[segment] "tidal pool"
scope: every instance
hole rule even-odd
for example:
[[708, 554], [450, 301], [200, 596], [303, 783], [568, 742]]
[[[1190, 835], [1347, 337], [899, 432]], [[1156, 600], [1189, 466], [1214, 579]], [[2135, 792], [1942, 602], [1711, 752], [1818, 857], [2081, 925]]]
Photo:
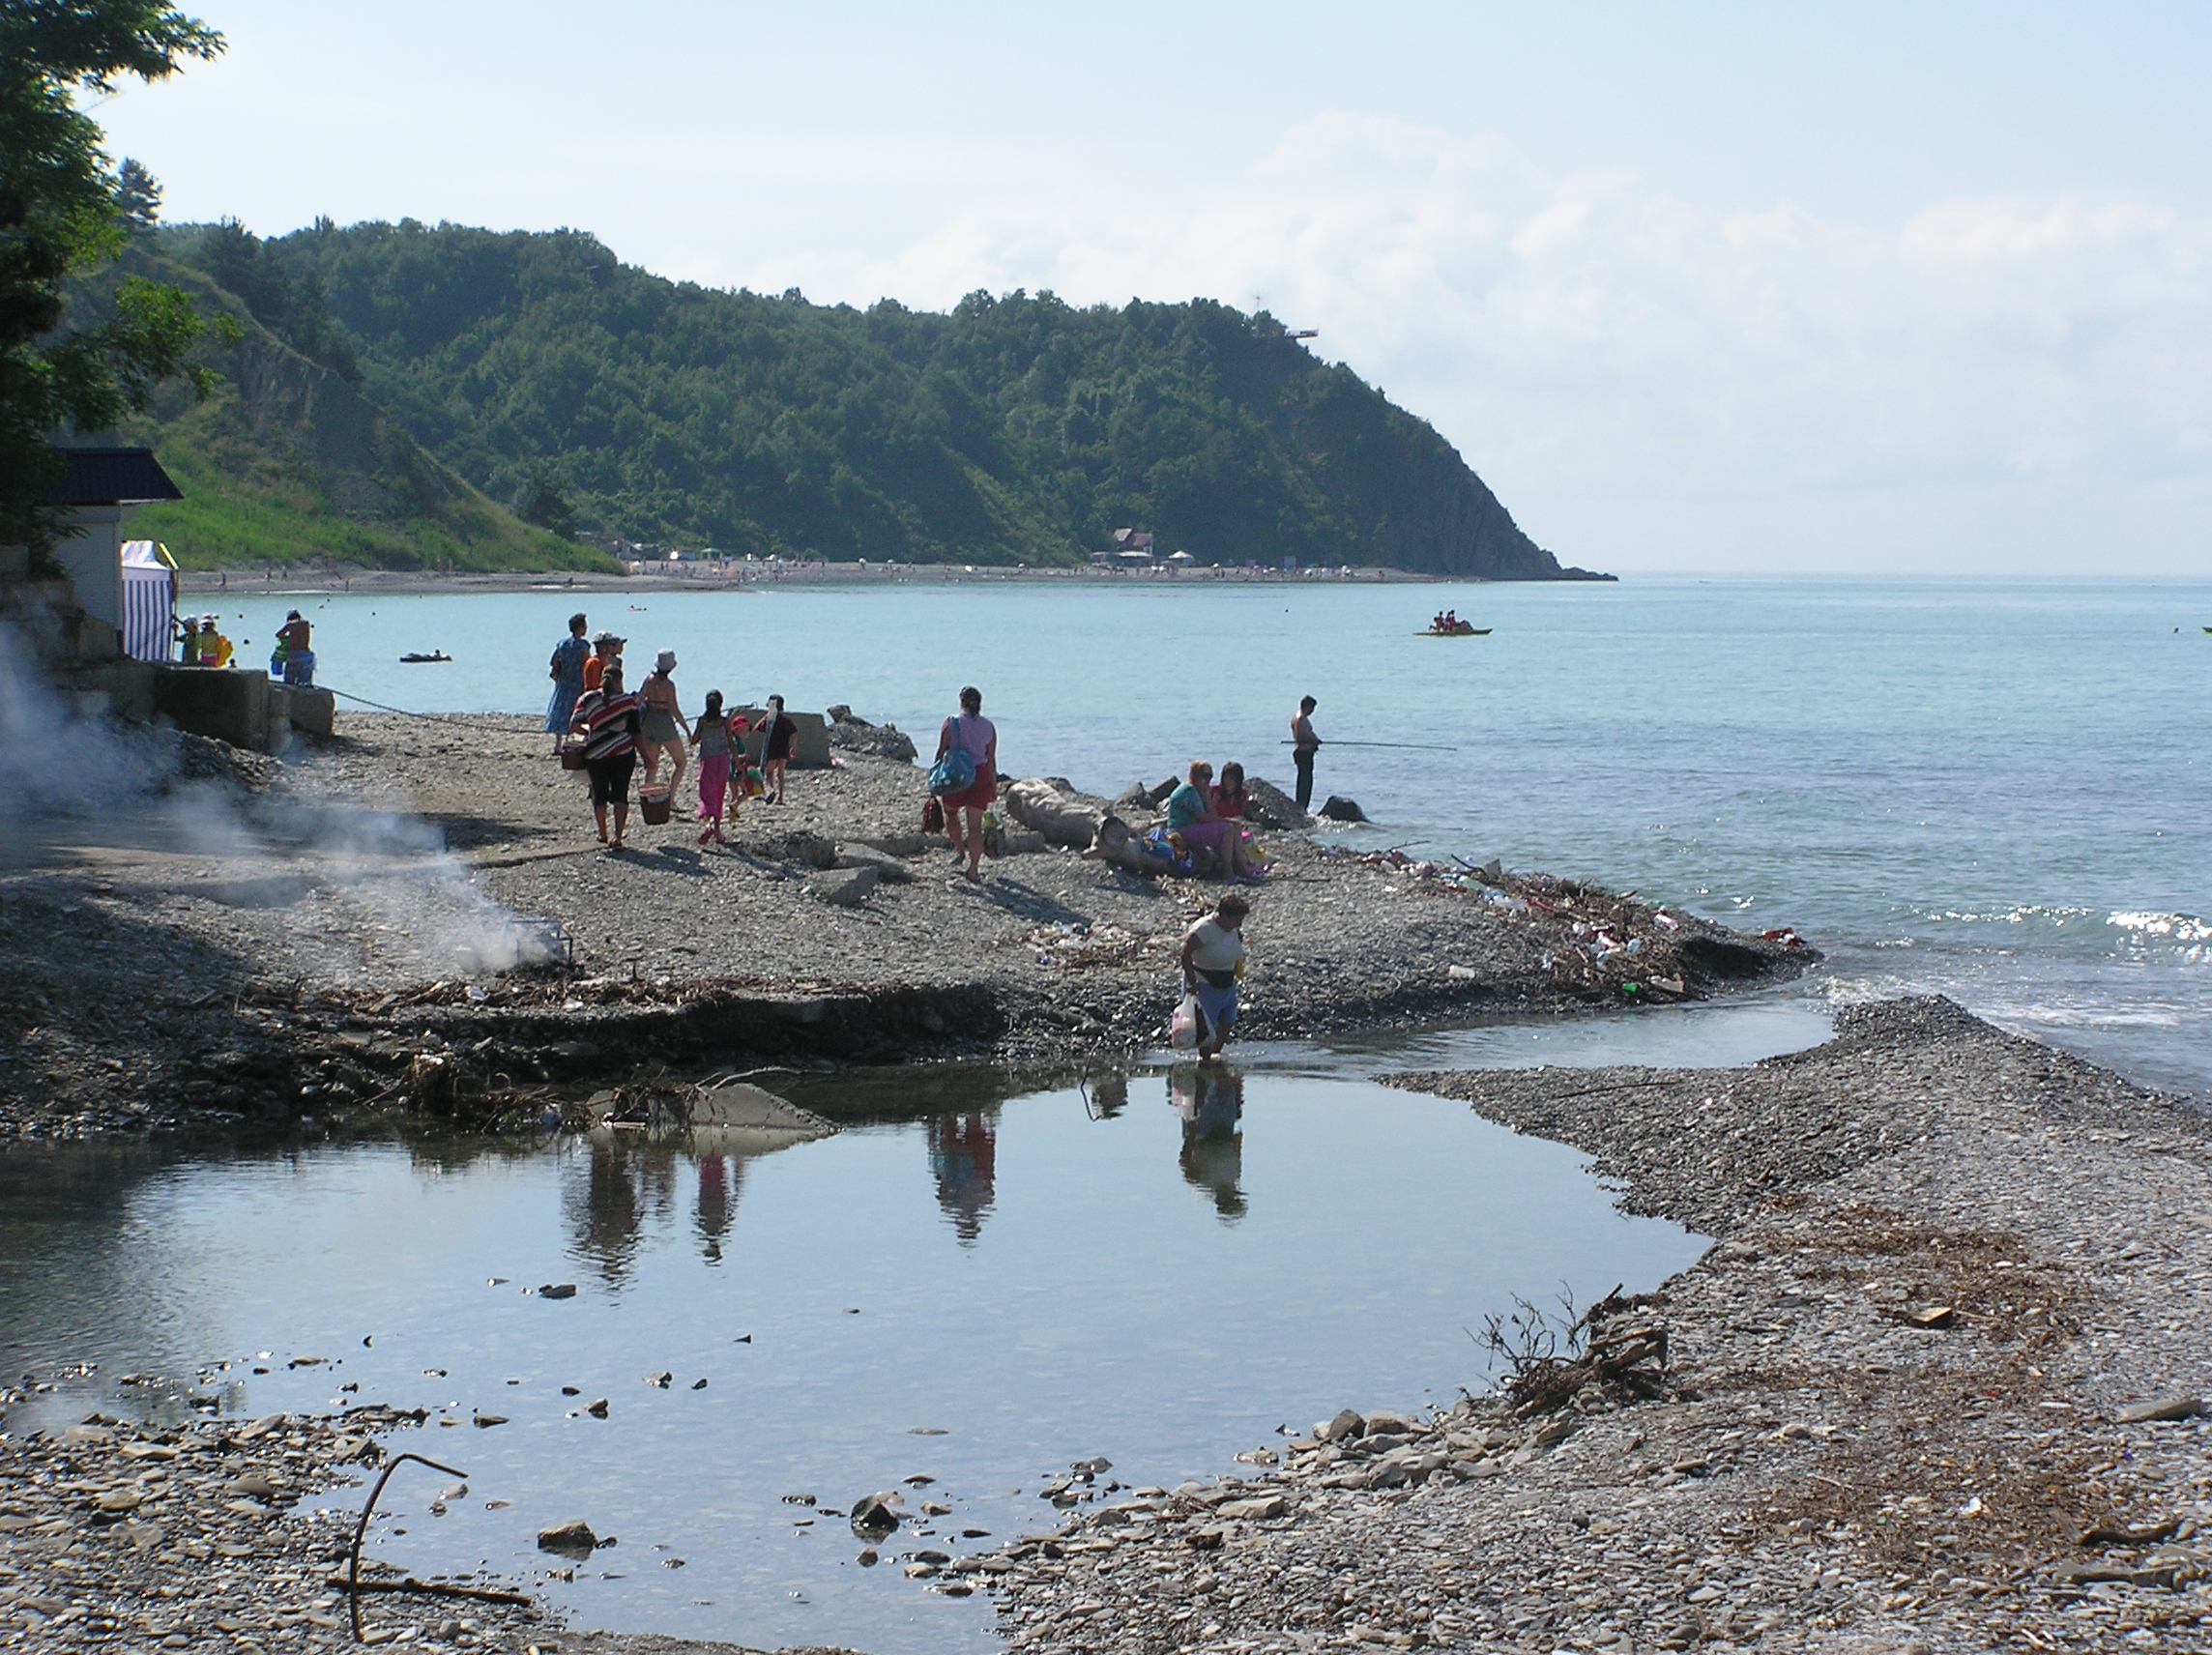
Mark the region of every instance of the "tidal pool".
[[[121, 1147], [42, 1147], [0, 1153], [0, 1371], [52, 1381], [73, 1363], [99, 1366], [13, 1409], [12, 1433], [200, 1393], [245, 1414], [392, 1403], [454, 1419], [393, 1439], [468, 1470], [470, 1494], [441, 1517], [426, 1509], [448, 1478], [411, 1466], [393, 1479], [370, 1550], [423, 1575], [488, 1570], [531, 1582], [578, 1625], [874, 1649], [978, 1651], [993, 1647], [990, 1600], [933, 1595], [898, 1572], [904, 1552], [982, 1550], [1058, 1521], [1039, 1485], [1079, 1458], [1106, 1456], [1116, 1482], [1138, 1487], [1251, 1468], [1232, 1459], [1346, 1406], [1417, 1408], [1486, 1381], [1469, 1328], [1513, 1299], [1648, 1289], [1703, 1250], [1679, 1226], [1622, 1216], [1575, 1151], [1491, 1126], [1458, 1104], [1348, 1079], [1257, 1069], [1209, 1075], [1189, 1064], [1012, 1097], [990, 1070], [811, 1077], [782, 1089], [841, 1124], [836, 1135], [761, 1155], [697, 1155], [679, 1144], [301, 1143], [271, 1151], [194, 1155]], [[844, 1510], [916, 1473], [953, 1515], [902, 1527], [865, 1569]], [[620, 1539], [562, 1582], [548, 1580], [536, 1530], [576, 1517]], [[573, 1281], [572, 1299], [524, 1291]], [[358, 1490], [318, 1502], [357, 1510]]]

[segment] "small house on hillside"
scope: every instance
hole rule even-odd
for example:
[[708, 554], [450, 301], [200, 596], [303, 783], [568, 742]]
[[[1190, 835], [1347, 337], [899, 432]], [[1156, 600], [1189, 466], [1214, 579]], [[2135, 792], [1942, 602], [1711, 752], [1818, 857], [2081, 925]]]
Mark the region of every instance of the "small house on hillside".
[[1141, 566], [1150, 565], [1153, 561], [1154, 537], [1151, 532], [1123, 528], [1112, 532], [1112, 562], [1119, 566]]
[[128, 617], [124, 523], [131, 507], [184, 498], [181, 491], [156, 460], [150, 448], [67, 448], [71, 471], [60, 488], [47, 495], [48, 502], [72, 508], [68, 534], [53, 547], [53, 557], [74, 584], [78, 603], [94, 621], [114, 630], [121, 648]]

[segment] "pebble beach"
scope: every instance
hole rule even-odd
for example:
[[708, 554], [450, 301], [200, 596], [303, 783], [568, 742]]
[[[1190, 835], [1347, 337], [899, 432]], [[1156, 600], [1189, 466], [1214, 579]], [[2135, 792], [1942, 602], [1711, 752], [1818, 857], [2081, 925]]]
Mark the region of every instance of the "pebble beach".
[[[1424, 1409], [1409, 1397], [1315, 1397], [1314, 1421], [1179, 1488], [1120, 1488], [1106, 1467], [1070, 1467], [1029, 1534], [954, 1553], [882, 1543], [918, 1594], [989, 1592], [1013, 1649], [1286, 1651], [1317, 1648], [2201, 1649], [2212, 1633], [2212, 1338], [2211, 1164], [2202, 1112], [1928, 999], [1848, 1007], [1826, 1045], [1733, 1070], [1427, 1071], [1389, 1079], [1587, 1153], [1629, 1211], [1668, 1216], [1716, 1239], [1699, 1264], [1636, 1299], [1544, 1310], [1563, 1357], [1529, 1385]], [[964, 1057], [1043, 1066], [1122, 1061], [1157, 1044], [1179, 930], [1219, 893], [1208, 881], [1142, 878], [1072, 848], [1022, 841], [973, 886], [918, 832], [920, 773], [856, 741], [833, 769], [794, 773], [786, 806], [750, 805], [721, 849], [680, 821], [610, 857], [530, 720], [359, 718], [283, 766], [184, 743], [150, 752], [146, 809], [165, 843], [74, 823], [6, 874], [0, 947], [42, 970], [10, 973], [19, 1030], [5, 1076], [8, 1127], [24, 1139], [270, 1128], [307, 1112], [360, 1128], [429, 1107], [480, 1125], [618, 1083], [648, 1065], [797, 1067]], [[0, 1441], [0, 1648], [317, 1647], [350, 1639], [333, 1570], [365, 1468], [423, 1441], [420, 1416], [118, 1419]], [[1481, 1011], [1587, 1016], [1664, 977], [1684, 1001], [1786, 979], [1815, 954], [1803, 942], [1735, 933], [1584, 882], [1347, 853], [1323, 834], [1266, 830], [1270, 877], [1254, 895], [1251, 1038], [1446, 1021]], [[567, 1631], [489, 1578], [465, 1601], [384, 1582], [370, 1613], [384, 1640], [430, 1647], [642, 1652], [734, 1648]], [[500, 961], [496, 950], [551, 936], [562, 958]]]

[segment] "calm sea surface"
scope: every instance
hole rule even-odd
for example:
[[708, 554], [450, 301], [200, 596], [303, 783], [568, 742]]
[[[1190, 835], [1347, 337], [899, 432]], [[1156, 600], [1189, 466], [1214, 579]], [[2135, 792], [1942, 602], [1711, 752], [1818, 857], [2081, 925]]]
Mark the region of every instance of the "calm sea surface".
[[[1055, 773], [1105, 794], [1206, 757], [1288, 782], [1285, 723], [1299, 694], [1316, 694], [1324, 738], [1441, 744], [1447, 752], [1341, 746], [1324, 752], [1321, 787], [1355, 798], [1376, 821], [1348, 838], [1587, 876], [1753, 927], [1793, 925], [1828, 953], [1829, 967], [1805, 992], [1846, 997], [1932, 989], [2154, 1084], [2212, 1095], [2212, 583], [1994, 585], [1641, 581], [1613, 586], [1213, 585], [1191, 583], [940, 585], [647, 594], [590, 604], [592, 624], [626, 633], [634, 673], [673, 647], [687, 709], [713, 686], [737, 701], [780, 691], [796, 709], [842, 703], [927, 738], [966, 682], [981, 686], [1013, 773]], [[574, 602], [545, 595], [312, 598], [322, 682], [410, 710], [541, 711], [546, 659]], [[289, 601], [231, 595], [223, 612], [261, 650]], [[1494, 634], [1451, 641], [1412, 636], [1429, 613], [1450, 604]], [[452, 665], [401, 667], [401, 653], [443, 648]]]

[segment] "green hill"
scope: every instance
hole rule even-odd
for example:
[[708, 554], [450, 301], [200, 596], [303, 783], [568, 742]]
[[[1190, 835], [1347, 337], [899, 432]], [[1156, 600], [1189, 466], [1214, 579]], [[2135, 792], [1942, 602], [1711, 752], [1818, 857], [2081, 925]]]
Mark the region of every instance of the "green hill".
[[295, 316], [286, 336], [346, 371], [423, 447], [490, 492], [624, 537], [755, 552], [928, 561], [1072, 563], [1130, 525], [1208, 562], [1358, 563], [1485, 578], [1573, 578], [1526, 535], [1446, 441], [1349, 371], [1318, 361], [1274, 320], [1207, 301], [1078, 309], [1049, 295], [972, 296], [948, 314], [916, 313], [887, 300], [866, 310], [672, 282], [625, 265], [590, 235], [327, 222], [259, 245], [234, 280], [271, 287], [260, 314]]
[[184, 566], [205, 568], [327, 562], [391, 568], [463, 569], [545, 569], [618, 566], [601, 553], [520, 521], [428, 453], [340, 373], [308, 359], [255, 319], [246, 303], [195, 271], [135, 247], [100, 286], [133, 273], [176, 282], [238, 320], [235, 344], [209, 343], [200, 356], [222, 376], [213, 396], [199, 403], [182, 384], [167, 385], [150, 414], [124, 429], [126, 439], [149, 444], [186, 494], [182, 502], [138, 508], [132, 515], [133, 534], [161, 540]]

